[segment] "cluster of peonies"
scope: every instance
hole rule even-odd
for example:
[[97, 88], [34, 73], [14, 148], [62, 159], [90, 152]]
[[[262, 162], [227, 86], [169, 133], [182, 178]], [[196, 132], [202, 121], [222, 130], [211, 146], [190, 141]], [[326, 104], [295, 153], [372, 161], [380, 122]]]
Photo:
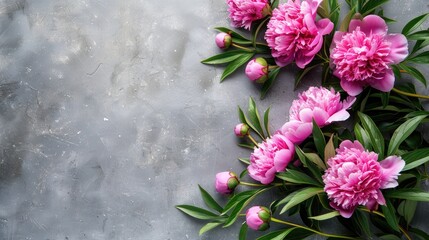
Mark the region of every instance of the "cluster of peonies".
[[[347, 32], [336, 31], [330, 48], [330, 64], [334, 75], [340, 79], [341, 86], [350, 96], [357, 96], [365, 87], [370, 86], [381, 91], [388, 92], [393, 88], [395, 79], [391, 66], [393, 64], [398, 64], [408, 56], [408, 45], [406, 37], [401, 34], [389, 34], [386, 22], [380, 17], [376, 15], [369, 15], [361, 19], [359, 14], [356, 18], [351, 20]], [[270, 15], [265, 34], [265, 39], [271, 50], [271, 54], [278, 66], [282, 67], [294, 62], [300, 68], [304, 68], [311, 62], [321, 49], [323, 45], [323, 37], [332, 32], [334, 25], [329, 19], [317, 19], [317, 9], [323, 0], [309, 0], [305, 1], [295, 0], [289, 0], [272, 10], [267, 0], [227, 0], [229, 14], [233, 27], [242, 27], [249, 29], [252, 22]], [[252, 82], [263, 83], [268, 79], [268, 64], [262, 57], [249, 61], [245, 73]], [[227, 33], [219, 33], [216, 37], [216, 44], [222, 49], [226, 49], [231, 45], [232, 39]]]

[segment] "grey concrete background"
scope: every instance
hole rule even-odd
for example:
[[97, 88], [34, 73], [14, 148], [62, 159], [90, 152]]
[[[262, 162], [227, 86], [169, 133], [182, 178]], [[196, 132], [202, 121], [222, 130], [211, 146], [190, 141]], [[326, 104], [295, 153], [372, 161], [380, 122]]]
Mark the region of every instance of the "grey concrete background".
[[[0, 239], [151, 239], [155, 240], [208, 239], [237, 239], [239, 224], [230, 229], [220, 229], [200, 237], [197, 232], [203, 223], [187, 217], [173, 207], [177, 204], [202, 204], [197, 186], [198, 183], [214, 194], [214, 177], [217, 172], [226, 170], [241, 171], [242, 166], [235, 158], [248, 156], [249, 152], [237, 147], [232, 130], [238, 120], [236, 113], [238, 104], [246, 108], [249, 95], [258, 98], [258, 89], [240, 73], [219, 85], [219, 79], [223, 69], [199, 64], [200, 60], [220, 52], [214, 44], [215, 26], [228, 26], [226, 3], [221, 0], [177, 0], [160, 1], [138, 0], [80, 0], [70, 1], [36, 0], [0, 0]], [[272, 107], [271, 128], [276, 129], [286, 121], [287, 111], [298, 92], [293, 92], [293, 74], [283, 73], [266, 99], [258, 102], [260, 109]], [[429, 11], [426, 0], [403, 1], [391, 0], [386, 10], [387, 15], [399, 19], [390, 29], [398, 31], [412, 17]], [[427, 204], [419, 207], [417, 225], [428, 229], [423, 217], [429, 214]], [[307, 89], [313, 79], [307, 79], [299, 90]]]

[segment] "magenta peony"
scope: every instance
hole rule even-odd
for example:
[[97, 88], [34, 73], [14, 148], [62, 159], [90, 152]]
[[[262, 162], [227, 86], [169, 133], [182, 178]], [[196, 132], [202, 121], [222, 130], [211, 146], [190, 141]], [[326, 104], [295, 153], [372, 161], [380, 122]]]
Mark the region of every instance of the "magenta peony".
[[312, 132], [312, 123], [313, 118], [319, 127], [323, 127], [335, 121], [343, 121], [349, 118], [350, 115], [347, 111], [355, 101], [355, 97], [349, 97], [345, 100], [341, 102], [340, 94], [334, 91], [334, 89], [329, 90], [322, 87], [311, 87], [306, 91], [298, 95], [298, 99], [293, 101], [289, 113], [289, 117], [290, 121], [284, 124], [280, 130], [281, 133], [294, 143], [298, 144], [305, 140]]
[[268, 0], [227, 0], [229, 16], [232, 22], [231, 21], [232, 26], [237, 27], [243, 27], [246, 29], [250, 29], [252, 22], [263, 18], [271, 12], [271, 8], [269, 4]]
[[216, 174], [216, 180], [215, 185], [216, 191], [222, 194], [231, 194], [239, 183], [239, 181], [235, 173], [231, 172], [221, 172]]
[[395, 156], [391, 156], [380, 162], [377, 161], [378, 154], [365, 150], [361, 144], [357, 141], [352, 142], [347, 140], [342, 142], [337, 150], [337, 155], [327, 160], [328, 168], [323, 176], [323, 180], [325, 184], [324, 189], [331, 201], [330, 205], [340, 213], [343, 217], [348, 218], [352, 215], [356, 207], [360, 205], [364, 205], [370, 210], [375, 210], [379, 204], [385, 206], [385, 200], [380, 189], [391, 188], [398, 185], [397, 180], [399, 173], [406, 164], [400, 157]]
[[248, 62], [247, 67], [246, 65], [245, 73], [246, 75], [251, 81], [259, 83], [264, 83], [268, 78], [268, 64], [264, 58], [258, 57]]
[[216, 45], [221, 49], [226, 49], [230, 47], [232, 43], [232, 39], [231, 35], [223, 32], [221, 32], [217, 34], [215, 38]]
[[408, 54], [408, 45], [406, 37], [401, 34], [387, 34], [388, 29], [386, 23], [381, 17], [374, 15], [369, 15], [361, 20], [357, 19], [351, 20], [348, 32], [336, 32], [332, 43], [330, 56], [332, 65], [334, 69], [334, 75], [340, 78], [340, 82], [342, 87], [349, 95], [354, 96], [358, 95], [366, 85], [384, 92], [388, 92], [393, 88], [395, 79], [394, 74], [389, 65], [396, 64], [404, 60]]
[[267, 30], [265, 34], [265, 38], [272, 52], [272, 56], [275, 58], [277, 65], [284, 66], [295, 60], [296, 64], [299, 68], [303, 68], [312, 61], [314, 57], [319, 51], [323, 44], [323, 36], [330, 33], [333, 29], [334, 25], [329, 19], [323, 19], [316, 21], [316, 17], [317, 9], [322, 0], [310, 0], [301, 2], [300, 0], [288, 0], [286, 4], [281, 4], [278, 8], [273, 10], [272, 16], [267, 26]]
[[269, 228], [269, 223], [271, 219], [271, 214], [270, 210], [265, 207], [257, 206], [253, 206], [246, 211], [246, 223], [250, 228], [254, 230], [263, 231]]
[[276, 172], [280, 172], [285, 170], [287, 165], [292, 161], [294, 156], [295, 150], [294, 145], [291, 141], [281, 134], [276, 134], [269, 138], [258, 146], [250, 156], [250, 164], [248, 167], [249, 176], [263, 184], [269, 184], [274, 180]]

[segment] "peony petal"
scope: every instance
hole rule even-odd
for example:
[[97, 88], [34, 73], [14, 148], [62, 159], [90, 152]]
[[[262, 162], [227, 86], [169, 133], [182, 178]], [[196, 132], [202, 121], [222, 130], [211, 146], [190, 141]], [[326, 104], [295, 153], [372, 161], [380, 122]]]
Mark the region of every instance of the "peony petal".
[[345, 218], [350, 218], [353, 214], [354, 211], [356, 207], [352, 207], [348, 209], [343, 208], [335, 203], [331, 201], [330, 204], [331, 207], [339, 211], [340, 215]]
[[[342, 142], [341, 143], [339, 147], [339, 151], [343, 152], [346, 151], [348, 150], [346, 149], [353, 149], [353, 148], [357, 149], [361, 151], [365, 151], [364, 147], [362, 145], [359, 141], [355, 140], [356, 141], [352, 142], [350, 140], [346, 140]], [[338, 150], [336, 151], [338, 152]]]
[[352, 32], [353, 31], [357, 29], [355, 28], [361, 27], [362, 24], [362, 20], [358, 19], [352, 19], [349, 24], [348, 32]]
[[260, 176], [260, 180], [259, 181], [263, 184], [269, 184], [274, 180], [276, 172], [276, 170], [274, 167], [270, 169], [265, 173], [265, 176]]
[[299, 53], [298, 51], [295, 57], [296, 64], [299, 68], [304, 69], [306, 65], [310, 63], [314, 58], [315, 55], [308, 55], [301, 51]]
[[381, 189], [392, 188], [398, 186], [397, 178], [398, 178], [400, 171], [404, 168], [405, 164], [405, 162], [401, 157], [395, 156], [390, 156], [380, 162], [381, 170], [382, 173], [381, 178]]
[[393, 72], [391, 69], [387, 69], [384, 77], [382, 78], [384, 79], [377, 79], [370, 83], [370, 86], [378, 90], [385, 92], [389, 92], [394, 86], [395, 77]]
[[313, 110], [313, 118], [318, 126], [320, 127], [324, 127], [326, 124], [329, 117], [329, 114], [324, 110], [318, 107], [315, 107]]
[[388, 27], [384, 19], [383, 19], [377, 15], [368, 15], [362, 19], [360, 26], [361, 31], [368, 35], [371, 34], [379, 34], [383, 35], [387, 34], [388, 28]]
[[299, 119], [303, 122], [310, 122], [311, 124], [313, 117], [313, 111], [309, 108], [303, 108], [305, 109], [301, 109], [301, 111], [299, 113]]
[[405, 36], [401, 34], [390, 34], [386, 36], [385, 35], [385, 40], [389, 41], [391, 44], [391, 50], [389, 54], [389, 60], [390, 60], [395, 64], [397, 64], [404, 60], [408, 55], [408, 44], [407, 40]]
[[[334, 27], [334, 24], [330, 21], [331, 20], [327, 18], [319, 20], [316, 24], [318, 25], [319, 34], [324, 35], [331, 33]], [[335, 41], [335, 38], [334, 39]]]
[[276, 57], [275, 60], [276, 64], [280, 67], [283, 67], [289, 64], [293, 61], [294, 57], [294, 55], [292, 54], [288, 56], [286, 56]]
[[362, 83], [358, 83], [345, 80], [340, 80], [340, 84], [341, 86], [348, 94], [352, 96], [356, 96], [362, 92], [363, 91], [363, 87]]
[[330, 123], [334, 122], [347, 120], [350, 116], [350, 114], [344, 109], [337, 112], [332, 115], [327, 119], [326, 123]]
[[356, 98], [352, 96], [348, 96], [342, 103], [343, 105], [343, 109], [349, 109], [353, 104], [356, 100]]
[[332, 52], [332, 48], [333, 50], [336, 46], [336, 42], [340, 42], [345, 34], [348, 34], [345, 32], [336, 31], [334, 34], [333, 41], [332, 39], [331, 45], [329, 50], [331, 51], [329, 52]]
[[284, 124], [280, 130], [283, 135], [287, 138], [293, 143], [295, 144], [299, 144], [303, 142], [307, 137], [311, 135], [312, 131], [312, 123], [304, 123], [299, 121], [293, 120]]
[[276, 153], [274, 159], [274, 165], [277, 173], [285, 170], [288, 164], [293, 160], [292, 157], [293, 157], [292, 152], [288, 149], [283, 149], [277, 152]]

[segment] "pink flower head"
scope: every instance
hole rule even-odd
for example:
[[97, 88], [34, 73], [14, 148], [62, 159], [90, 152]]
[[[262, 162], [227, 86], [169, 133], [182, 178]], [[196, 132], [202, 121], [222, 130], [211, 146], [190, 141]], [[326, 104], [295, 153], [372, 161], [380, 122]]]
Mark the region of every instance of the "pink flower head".
[[334, 89], [329, 90], [322, 87], [312, 87], [298, 95], [298, 100], [294, 100], [290, 109], [289, 114], [290, 121], [284, 124], [280, 130], [281, 133], [287, 137], [294, 143], [298, 144], [305, 140], [312, 132], [312, 122], [313, 118], [319, 127], [323, 127], [335, 121], [343, 121], [349, 118], [350, 115], [347, 111], [355, 101], [355, 97], [349, 97], [345, 100], [341, 102], [340, 94], [334, 91]]
[[259, 231], [263, 231], [269, 228], [269, 223], [271, 219], [271, 214], [270, 210], [265, 207], [257, 206], [253, 206], [246, 211], [246, 223], [251, 229]]
[[391, 188], [398, 185], [396, 180], [405, 163], [399, 156], [391, 156], [380, 162], [377, 161], [378, 154], [365, 150], [361, 144], [357, 141], [352, 142], [347, 140], [342, 142], [337, 150], [337, 155], [327, 160], [328, 168], [323, 176], [323, 180], [325, 184], [324, 189], [331, 201], [330, 204], [334, 209], [338, 210], [343, 217], [348, 218], [352, 215], [356, 207], [360, 205], [365, 205], [368, 209], [373, 210], [377, 209], [378, 204], [385, 205], [385, 200], [380, 189]]
[[291, 141], [281, 134], [276, 134], [269, 138], [258, 146], [250, 156], [250, 164], [248, 168], [249, 175], [254, 179], [261, 182], [263, 184], [269, 184], [274, 180], [276, 172], [280, 172], [285, 170], [286, 166], [293, 160], [295, 150], [294, 145]]
[[252, 81], [259, 83], [264, 83], [268, 78], [268, 64], [264, 58], [258, 57], [248, 62], [245, 71], [246, 76]]
[[232, 43], [232, 39], [231, 35], [224, 32], [221, 32], [217, 34], [215, 38], [216, 45], [221, 49], [225, 49], [229, 48]]
[[386, 92], [390, 91], [393, 87], [395, 78], [390, 65], [399, 63], [407, 57], [408, 53], [408, 46], [406, 37], [401, 34], [387, 34], [388, 29], [384, 20], [380, 17], [376, 15], [369, 15], [361, 19], [353, 19], [350, 23], [348, 32], [336, 32], [332, 42], [330, 59], [334, 70], [334, 75], [340, 78], [340, 83], [342, 87], [349, 95], [354, 96], [358, 95], [362, 91], [365, 86], [370, 86], [381, 91]]
[[268, 15], [271, 10], [268, 0], [227, 0], [229, 16], [231, 20], [231, 25], [235, 27], [243, 27], [246, 29], [250, 29], [252, 22], [261, 19], [267, 15]]
[[237, 124], [234, 129], [234, 132], [237, 137], [243, 137], [247, 135], [248, 133], [249, 135], [249, 130], [250, 130], [248, 125], [243, 123], [239, 123], [241, 124]]
[[310, 0], [301, 2], [300, 0], [288, 0], [287, 3], [279, 5], [279, 7], [273, 10], [272, 16], [267, 26], [267, 30], [265, 34], [265, 38], [271, 50], [272, 54], [276, 61], [277, 65], [284, 66], [295, 60], [298, 67], [303, 68], [312, 61], [314, 57], [321, 48], [323, 44], [323, 36], [330, 33], [333, 29], [334, 25], [329, 19], [323, 19], [316, 21], [316, 17], [317, 9], [322, 0]]
[[216, 181], [215, 185], [216, 191], [222, 194], [231, 194], [239, 183], [239, 181], [235, 173], [231, 172], [221, 172], [216, 174]]

